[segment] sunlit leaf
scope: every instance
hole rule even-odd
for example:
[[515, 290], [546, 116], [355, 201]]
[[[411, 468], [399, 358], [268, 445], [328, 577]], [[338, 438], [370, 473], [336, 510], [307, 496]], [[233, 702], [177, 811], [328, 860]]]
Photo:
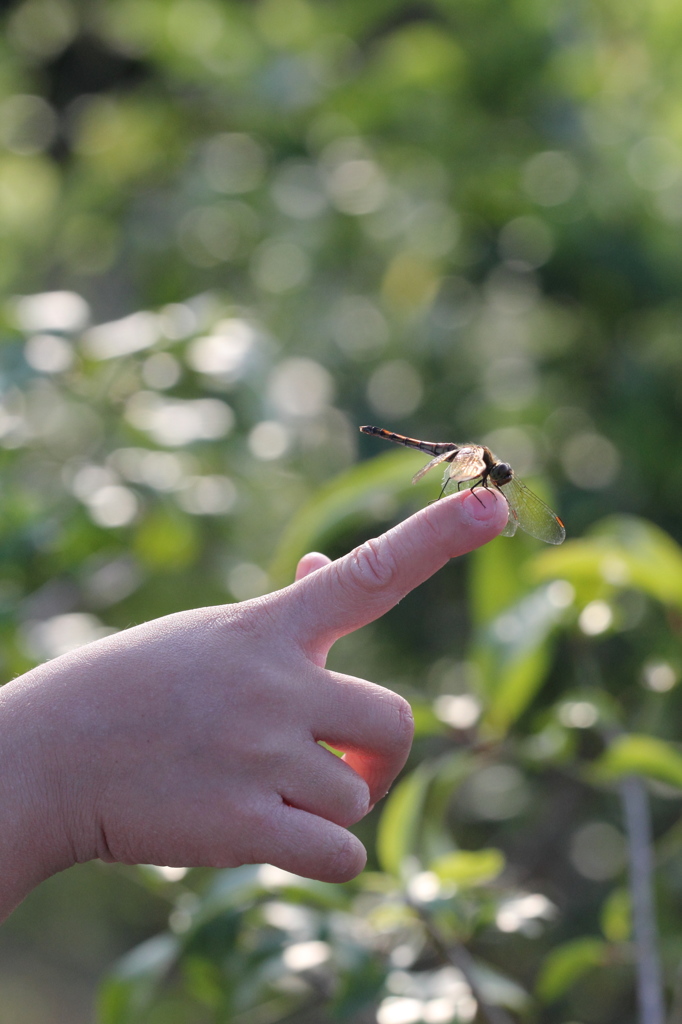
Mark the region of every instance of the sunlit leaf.
[[653, 524], [633, 516], [615, 516], [601, 521], [591, 532], [587, 539], [567, 542], [561, 547], [541, 552], [532, 562], [532, 572], [537, 579], [563, 578], [576, 585], [624, 587], [638, 589], [662, 603], [682, 607], [682, 550], [670, 536]]
[[604, 963], [608, 948], [604, 941], [596, 938], [585, 937], [577, 939], [559, 946], [550, 952], [544, 962], [536, 986], [536, 993], [542, 1001], [548, 1003], [560, 998], [582, 977], [590, 970]]
[[479, 667], [481, 684], [486, 706], [481, 724], [483, 728], [495, 734], [504, 733], [524, 711], [545, 679], [550, 659], [549, 638], [561, 614], [552, 602], [547, 587], [540, 587], [500, 614], [480, 632], [471, 657]]
[[137, 529], [134, 542], [137, 555], [145, 565], [163, 569], [181, 568], [189, 564], [196, 556], [198, 548], [198, 536], [190, 518], [157, 509], [144, 519]]
[[481, 721], [481, 727], [496, 734], [504, 733], [524, 711], [542, 684], [546, 676], [549, 664], [549, 653], [545, 647], [541, 647], [523, 654], [499, 667], [495, 673], [497, 681], [494, 694], [490, 700], [488, 708]]
[[395, 30], [388, 38], [379, 54], [380, 72], [387, 77], [383, 88], [395, 89], [402, 86], [417, 87], [430, 87], [442, 80], [451, 81], [460, 79], [463, 54], [455, 40], [436, 30], [425, 22], [418, 21]]
[[418, 502], [433, 491], [433, 484], [428, 488], [428, 481], [412, 487], [409, 479], [414, 465], [406, 456], [404, 451], [390, 451], [354, 466], [319, 489], [315, 496], [302, 506], [287, 526], [269, 570], [271, 577], [277, 586], [283, 586], [292, 581], [297, 563], [301, 556], [310, 550], [323, 549], [325, 542], [338, 531], [363, 522], [386, 521], [394, 516], [402, 499], [413, 498]]
[[217, 872], [202, 898], [195, 915], [197, 926], [212, 918], [228, 911], [244, 909], [256, 900], [279, 895], [294, 903], [299, 902], [328, 909], [340, 909], [346, 906], [351, 893], [344, 887], [302, 877], [267, 864], [263, 865], [247, 865]]
[[401, 878], [411, 856], [423, 864], [452, 851], [452, 841], [446, 819], [449, 805], [456, 788], [473, 770], [477, 761], [466, 752], [457, 751], [430, 762], [425, 760], [393, 789], [385, 804], [379, 823], [376, 842], [377, 854], [381, 868]]
[[632, 930], [632, 902], [631, 895], [628, 889], [620, 887], [613, 890], [602, 906], [600, 922], [605, 937], [611, 942], [617, 943], [626, 941], [630, 938]]
[[503, 853], [499, 850], [491, 848], [473, 851], [459, 850], [438, 858], [429, 865], [430, 870], [436, 873], [442, 881], [453, 883], [459, 887], [466, 887], [480, 885], [492, 881], [500, 875], [505, 866], [505, 858]]
[[627, 734], [613, 740], [603, 755], [591, 765], [591, 773], [597, 781], [612, 781], [631, 774], [643, 775], [682, 789], [682, 753], [670, 743], [649, 735]]
[[419, 836], [418, 825], [429, 785], [433, 776], [433, 769], [427, 764], [421, 765], [397, 785], [388, 797], [379, 822], [376, 844], [377, 858], [382, 869], [399, 877], [405, 860], [416, 848]]

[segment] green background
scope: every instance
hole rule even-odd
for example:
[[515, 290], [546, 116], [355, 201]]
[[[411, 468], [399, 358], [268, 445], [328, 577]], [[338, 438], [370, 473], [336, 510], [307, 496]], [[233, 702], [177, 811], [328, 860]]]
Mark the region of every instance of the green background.
[[428, 440], [486, 442], [557, 509], [567, 525], [567, 544], [551, 550], [521, 534], [448, 566], [382, 620], [337, 644], [329, 665], [394, 688], [413, 701], [419, 730], [404, 782], [357, 830], [370, 853], [369, 870], [355, 883], [340, 888], [268, 876], [257, 869], [167, 877], [157, 871], [88, 864], [44, 883], [7, 922], [0, 937], [0, 1024], [157, 1022], [467, 1021], [476, 1012], [466, 985], [427, 939], [415, 902], [450, 944], [474, 955], [484, 996], [518, 1020], [586, 1024], [636, 1020], [620, 776], [635, 772], [648, 778], [655, 832], [662, 955], [669, 1000], [674, 1000], [680, 945], [679, 637], [682, 607], [680, 408], [682, 400], [680, 6], [670, 0], [643, 3], [468, 0], [419, 3], [179, 0], [26, 0], [2, 5], [0, 48], [0, 468], [0, 659], [5, 680], [78, 643], [184, 607], [247, 599], [289, 582], [299, 555], [315, 547], [336, 557], [437, 496], [437, 473], [410, 488], [422, 456], [359, 435], [358, 424], [371, 423]]

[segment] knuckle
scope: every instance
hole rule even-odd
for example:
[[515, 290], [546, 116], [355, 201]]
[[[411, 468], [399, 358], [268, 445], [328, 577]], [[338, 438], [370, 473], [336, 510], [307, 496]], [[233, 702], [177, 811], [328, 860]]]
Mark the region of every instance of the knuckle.
[[279, 631], [281, 627], [278, 604], [270, 594], [232, 605], [222, 606], [216, 610], [213, 624], [222, 635], [226, 631], [230, 632], [234, 642], [240, 638], [249, 643], [259, 639], [266, 633], [274, 633]]
[[410, 747], [414, 734], [414, 716], [409, 702], [399, 695], [391, 692], [390, 698], [392, 707], [394, 711], [394, 727], [392, 733], [392, 737], [396, 750], [402, 750]]
[[370, 790], [367, 782], [354, 772], [355, 779], [354, 779], [348, 796], [346, 809], [345, 820], [339, 823], [347, 827], [360, 821], [368, 812], [370, 805]]
[[349, 582], [352, 587], [368, 593], [374, 593], [391, 584], [398, 575], [398, 563], [389, 541], [385, 537], [368, 540], [353, 551], [349, 557], [348, 568]]

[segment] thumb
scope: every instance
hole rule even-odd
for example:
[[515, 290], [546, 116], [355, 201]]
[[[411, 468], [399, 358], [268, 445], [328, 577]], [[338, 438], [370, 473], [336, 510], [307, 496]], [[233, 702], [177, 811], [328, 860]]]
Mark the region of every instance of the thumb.
[[295, 574], [295, 580], [297, 581], [302, 579], [319, 568], [328, 564], [332, 561], [327, 555], [317, 552], [309, 552], [300, 559], [297, 566]]
[[280, 593], [286, 599], [295, 618], [293, 629], [304, 646], [316, 654], [325, 653], [338, 638], [380, 617], [397, 603], [410, 591], [430, 577], [450, 559], [472, 550], [491, 540], [502, 531], [508, 519], [508, 507], [504, 496], [492, 490], [479, 489], [474, 494], [469, 490], [442, 499], [428, 506], [379, 537], [369, 540], [342, 558], [318, 569]]

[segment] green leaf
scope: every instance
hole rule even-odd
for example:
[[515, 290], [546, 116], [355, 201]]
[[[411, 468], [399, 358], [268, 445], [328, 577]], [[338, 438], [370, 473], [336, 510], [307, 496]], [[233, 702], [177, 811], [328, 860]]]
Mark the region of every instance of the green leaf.
[[336, 1020], [347, 1020], [354, 1019], [371, 1003], [375, 1002], [382, 990], [386, 978], [387, 966], [380, 958], [369, 955], [363, 955], [360, 961], [354, 960], [348, 969], [343, 972], [336, 992], [329, 1008], [332, 1018]]
[[531, 570], [535, 578], [541, 580], [563, 578], [580, 587], [614, 586], [638, 589], [664, 604], [682, 608], [682, 549], [668, 534], [651, 523], [633, 516], [614, 516], [603, 520], [594, 528], [587, 539], [567, 542], [560, 548], [544, 551], [533, 560]]
[[412, 497], [418, 502], [434, 491], [433, 481], [426, 480], [413, 487], [410, 482], [411, 464], [404, 451], [391, 451], [354, 466], [331, 481], [302, 506], [283, 534], [269, 570], [270, 575], [276, 586], [284, 586], [293, 580], [297, 562], [305, 552], [323, 547], [326, 540], [342, 529], [361, 522], [385, 521], [395, 515], [400, 500]]
[[481, 726], [486, 732], [495, 735], [504, 735], [524, 711], [542, 684], [547, 674], [549, 663], [549, 652], [543, 647], [520, 656], [498, 669], [495, 693], [481, 722]]
[[435, 27], [424, 21], [401, 27], [391, 33], [383, 44], [378, 57], [378, 70], [382, 77], [376, 85], [392, 91], [401, 87], [416, 88], [435, 88], [446, 82], [451, 88], [453, 80], [460, 81], [466, 63], [462, 50], [456, 41]]
[[[212, 882], [203, 896], [199, 907], [194, 916], [194, 928], [198, 929], [211, 920], [229, 911], [242, 911], [265, 896], [280, 894], [289, 901], [295, 903], [300, 902], [328, 909], [341, 909], [345, 907], [349, 898], [349, 892], [346, 887], [304, 878], [269, 865], [253, 864], [231, 869], [224, 869], [214, 874]], [[192, 936], [190, 931], [185, 940]]]
[[503, 735], [525, 710], [546, 677], [550, 655], [548, 641], [561, 613], [550, 600], [548, 587], [542, 586], [499, 615], [479, 634], [471, 658], [479, 667], [482, 687], [487, 707], [480, 725], [488, 734]]
[[520, 600], [529, 588], [524, 578], [523, 568], [528, 560], [528, 553], [523, 543], [511, 542], [509, 538], [498, 538], [475, 550], [470, 556], [469, 569], [469, 589], [472, 620], [477, 627], [483, 627], [495, 617]]
[[463, 888], [486, 884], [499, 876], [505, 867], [505, 859], [503, 854], [500, 850], [492, 848], [475, 851], [455, 851], [437, 859], [431, 863], [429, 867], [442, 881], [453, 883]]
[[539, 998], [546, 1003], [552, 1002], [562, 996], [583, 976], [590, 970], [603, 964], [605, 960], [608, 946], [602, 939], [586, 937], [571, 941], [556, 948], [546, 957], [537, 982], [536, 991]]
[[622, 735], [614, 740], [602, 756], [591, 765], [591, 772], [597, 781], [609, 782], [633, 774], [646, 776], [682, 789], [682, 753], [670, 743], [652, 736], [637, 734]]
[[631, 895], [628, 889], [620, 887], [612, 891], [602, 906], [600, 922], [603, 933], [609, 941], [615, 943], [624, 942], [630, 939], [632, 931], [632, 904]]
[[412, 700], [411, 703], [414, 721], [414, 739], [428, 736], [441, 735], [447, 732], [447, 727], [443, 721], [436, 715], [431, 705], [420, 701]]
[[413, 857], [426, 864], [452, 850], [452, 841], [446, 819], [453, 791], [472, 771], [477, 761], [467, 753], [458, 751], [431, 762], [423, 762], [394, 788], [387, 800], [379, 822], [376, 845], [378, 859], [383, 870], [402, 878], [406, 858]]
[[153, 569], [175, 569], [182, 568], [192, 563], [197, 556], [199, 548], [199, 541], [196, 529], [188, 516], [183, 517], [178, 513], [171, 510], [156, 509], [142, 521], [136, 531], [134, 543], [135, 552], [143, 563]]
[[378, 826], [376, 845], [377, 858], [382, 869], [399, 877], [406, 858], [416, 850], [418, 834], [418, 824], [433, 774], [433, 768], [427, 763], [421, 765], [395, 786], [385, 804]]
[[98, 1007], [98, 1020], [103, 1024], [132, 1024], [142, 1019], [142, 1015], [153, 999], [159, 985], [171, 969], [177, 958], [179, 950], [179, 941], [175, 936], [165, 933], [154, 937], [138, 946], [120, 960], [101, 986]]

